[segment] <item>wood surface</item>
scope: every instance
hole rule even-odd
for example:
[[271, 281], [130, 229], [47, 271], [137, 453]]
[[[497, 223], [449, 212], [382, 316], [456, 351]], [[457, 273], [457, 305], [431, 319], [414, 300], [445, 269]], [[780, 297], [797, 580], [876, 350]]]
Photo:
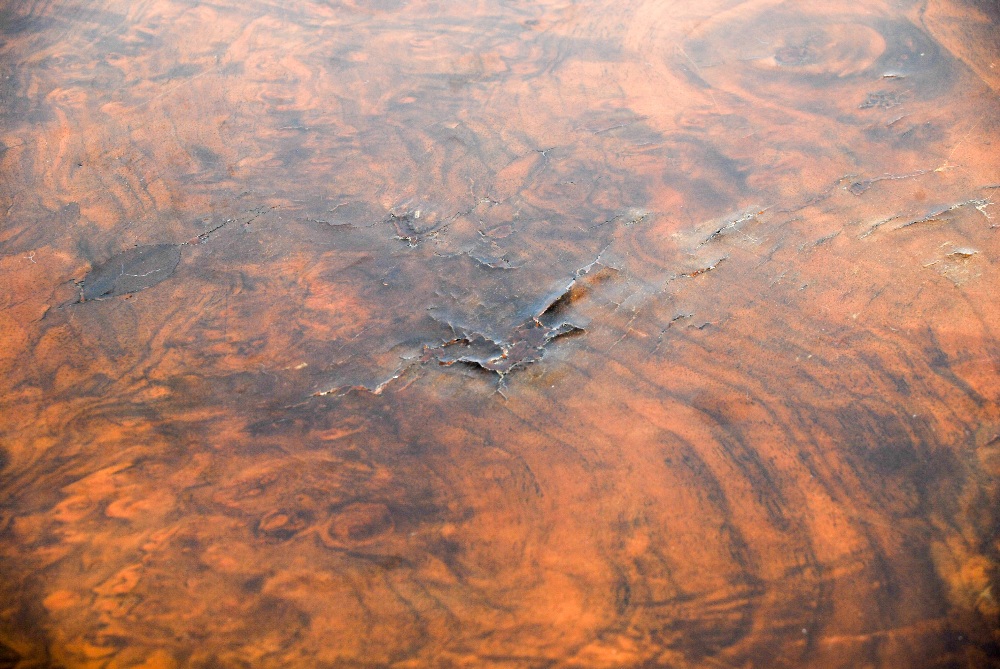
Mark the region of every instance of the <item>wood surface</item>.
[[388, 667], [401, 668], [1000, 667], [1000, 206], [1000, 44], [995, 1], [557, 0], [24, 0], [3, 2], [0, 21], [0, 667]]

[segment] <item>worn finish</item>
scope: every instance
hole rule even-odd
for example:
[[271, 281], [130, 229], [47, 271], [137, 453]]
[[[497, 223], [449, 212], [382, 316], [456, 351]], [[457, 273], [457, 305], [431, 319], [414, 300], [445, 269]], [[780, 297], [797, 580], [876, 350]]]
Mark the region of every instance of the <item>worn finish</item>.
[[505, 1], [31, 0], [4, 5], [0, 30], [0, 667], [996, 667], [1000, 639], [1000, 375], [997, 214], [1000, 69], [996, 3], [974, 2]]

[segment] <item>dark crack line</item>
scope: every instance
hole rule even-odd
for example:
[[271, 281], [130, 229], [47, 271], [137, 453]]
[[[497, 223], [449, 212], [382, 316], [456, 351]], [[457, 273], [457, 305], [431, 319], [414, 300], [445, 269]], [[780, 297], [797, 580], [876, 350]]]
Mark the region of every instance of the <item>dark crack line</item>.
[[[991, 200], [987, 199], [975, 198], [942, 207], [930, 212], [919, 218], [912, 219], [892, 229], [899, 230], [920, 224], [940, 221], [941, 217], [951, 212], [971, 205], [989, 220], [993, 219], [984, 209], [993, 204]], [[903, 215], [895, 215], [872, 224], [865, 232], [859, 235], [859, 239], [864, 239], [886, 224], [902, 219]]]
[[854, 195], [859, 196], [881, 181], [898, 180], [904, 180], [933, 173], [935, 170], [920, 170], [913, 172], [899, 175], [887, 174], [867, 179], [863, 179], [855, 181], [845, 188]]
[[[185, 242], [178, 243], [178, 246], [194, 246], [206, 242], [217, 232], [238, 221], [241, 217], [229, 218], [210, 229]], [[278, 205], [260, 206], [249, 211], [250, 217], [245, 220], [241, 221], [241, 225], [248, 226], [259, 218], [265, 214], [278, 208]]]

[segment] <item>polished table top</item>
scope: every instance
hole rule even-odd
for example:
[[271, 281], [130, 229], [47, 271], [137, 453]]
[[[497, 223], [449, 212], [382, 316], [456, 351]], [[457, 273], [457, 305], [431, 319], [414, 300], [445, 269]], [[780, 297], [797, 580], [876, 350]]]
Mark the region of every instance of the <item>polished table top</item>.
[[698, 0], [468, 0], [20, 0], [0, 13], [0, 667], [648, 667], [1000, 667], [1000, 288], [999, 12], [993, 0]]

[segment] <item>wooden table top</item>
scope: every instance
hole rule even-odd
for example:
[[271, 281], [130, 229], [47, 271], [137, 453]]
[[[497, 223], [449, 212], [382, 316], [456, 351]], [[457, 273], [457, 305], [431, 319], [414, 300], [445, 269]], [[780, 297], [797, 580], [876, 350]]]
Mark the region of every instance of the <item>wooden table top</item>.
[[327, 667], [460, 668], [1000, 667], [1000, 150], [1000, 13], [994, 0], [619, 0], [467, 0], [20, 0], [0, 8], [0, 667]]

